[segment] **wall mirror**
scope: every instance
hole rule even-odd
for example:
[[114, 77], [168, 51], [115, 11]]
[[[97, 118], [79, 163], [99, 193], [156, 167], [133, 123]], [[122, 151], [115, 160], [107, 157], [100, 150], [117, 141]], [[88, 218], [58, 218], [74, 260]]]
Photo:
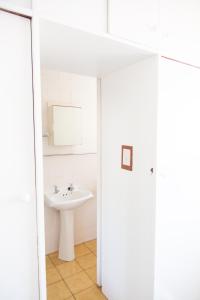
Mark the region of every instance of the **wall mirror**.
[[73, 106], [51, 105], [53, 106], [49, 106], [48, 110], [49, 140], [49, 144], [57, 146], [78, 145], [82, 144], [82, 109], [81, 107]]

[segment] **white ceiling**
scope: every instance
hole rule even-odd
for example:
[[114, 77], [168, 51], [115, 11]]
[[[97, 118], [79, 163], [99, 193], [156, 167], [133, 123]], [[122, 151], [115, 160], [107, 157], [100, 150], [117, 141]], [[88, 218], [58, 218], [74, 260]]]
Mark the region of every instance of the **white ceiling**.
[[46, 68], [92, 76], [100, 77], [111, 72], [134, 63], [139, 60], [143, 59], [154, 54], [143, 50], [141, 50], [127, 43], [122, 43], [122, 42], [104, 35], [100, 36], [75, 29], [73, 29], [64, 25], [51, 22], [47, 20], [41, 20], [40, 24], [41, 52], [41, 65]]

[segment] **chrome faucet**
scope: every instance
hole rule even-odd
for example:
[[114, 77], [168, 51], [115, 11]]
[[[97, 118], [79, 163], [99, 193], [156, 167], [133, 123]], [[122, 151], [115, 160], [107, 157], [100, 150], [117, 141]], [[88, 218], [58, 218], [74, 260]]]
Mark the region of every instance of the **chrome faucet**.
[[59, 193], [59, 190], [57, 185], [54, 185], [54, 192], [55, 194]]
[[68, 191], [71, 191], [71, 193], [74, 189], [74, 187], [72, 183], [71, 183], [69, 187], [68, 186]]

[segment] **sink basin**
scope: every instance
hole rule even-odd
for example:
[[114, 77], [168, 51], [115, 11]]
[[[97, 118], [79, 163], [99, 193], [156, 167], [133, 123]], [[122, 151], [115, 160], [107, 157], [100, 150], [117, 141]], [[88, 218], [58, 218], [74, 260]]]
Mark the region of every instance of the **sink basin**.
[[85, 203], [85, 202], [93, 197], [93, 195], [90, 191], [77, 189], [73, 191], [72, 192], [67, 190], [62, 190], [58, 193], [47, 193], [45, 194], [45, 198], [47, 206], [52, 207], [58, 210], [72, 210], [76, 208]]
[[69, 186], [59, 189], [59, 192], [55, 193], [56, 192], [49, 192], [45, 193], [45, 202], [47, 206], [55, 209], [60, 211], [60, 228], [59, 251], [59, 257], [61, 260], [70, 261], [74, 260], [75, 256], [74, 249], [74, 209], [79, 207], [85, 203], [90, 199], [93, 198], [93, 194], [87, 190], [76, 188], [72, 190], [74, 191], [69, 191]]

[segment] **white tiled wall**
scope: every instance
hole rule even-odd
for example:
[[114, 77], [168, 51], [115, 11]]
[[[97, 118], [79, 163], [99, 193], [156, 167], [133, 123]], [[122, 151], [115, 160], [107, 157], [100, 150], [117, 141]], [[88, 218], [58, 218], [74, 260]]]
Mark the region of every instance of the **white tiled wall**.
[[[47, 133], [47, 102], [58, 103], [77, 104], [83, 107], [83, 145], [79, 146], [61, 147], [49, 146], [47, 138], [43, 137], [44, 154], [65, 154], [74, 153], [75, 155], [44, 156], [44, 190], [48, 189], [54, 185], [62, 186], [68, 183], [73, 183], [84, 187], [92, 191], [95, 197], [83, 206], [76, 210], [75, 215], [75, 244], [96, 238], [96, 188], [97, 172], [96, 139], [97, 127], [96, 129], [97, 117], [97, 85], [96, 78], [82, 76], [54, 71], [42, 70], [42, 89], [43, 111], [43, 133]], [[59, 228], [59, 212], [45, 206], [45, 214], [46, 254], [58, 250]]]

